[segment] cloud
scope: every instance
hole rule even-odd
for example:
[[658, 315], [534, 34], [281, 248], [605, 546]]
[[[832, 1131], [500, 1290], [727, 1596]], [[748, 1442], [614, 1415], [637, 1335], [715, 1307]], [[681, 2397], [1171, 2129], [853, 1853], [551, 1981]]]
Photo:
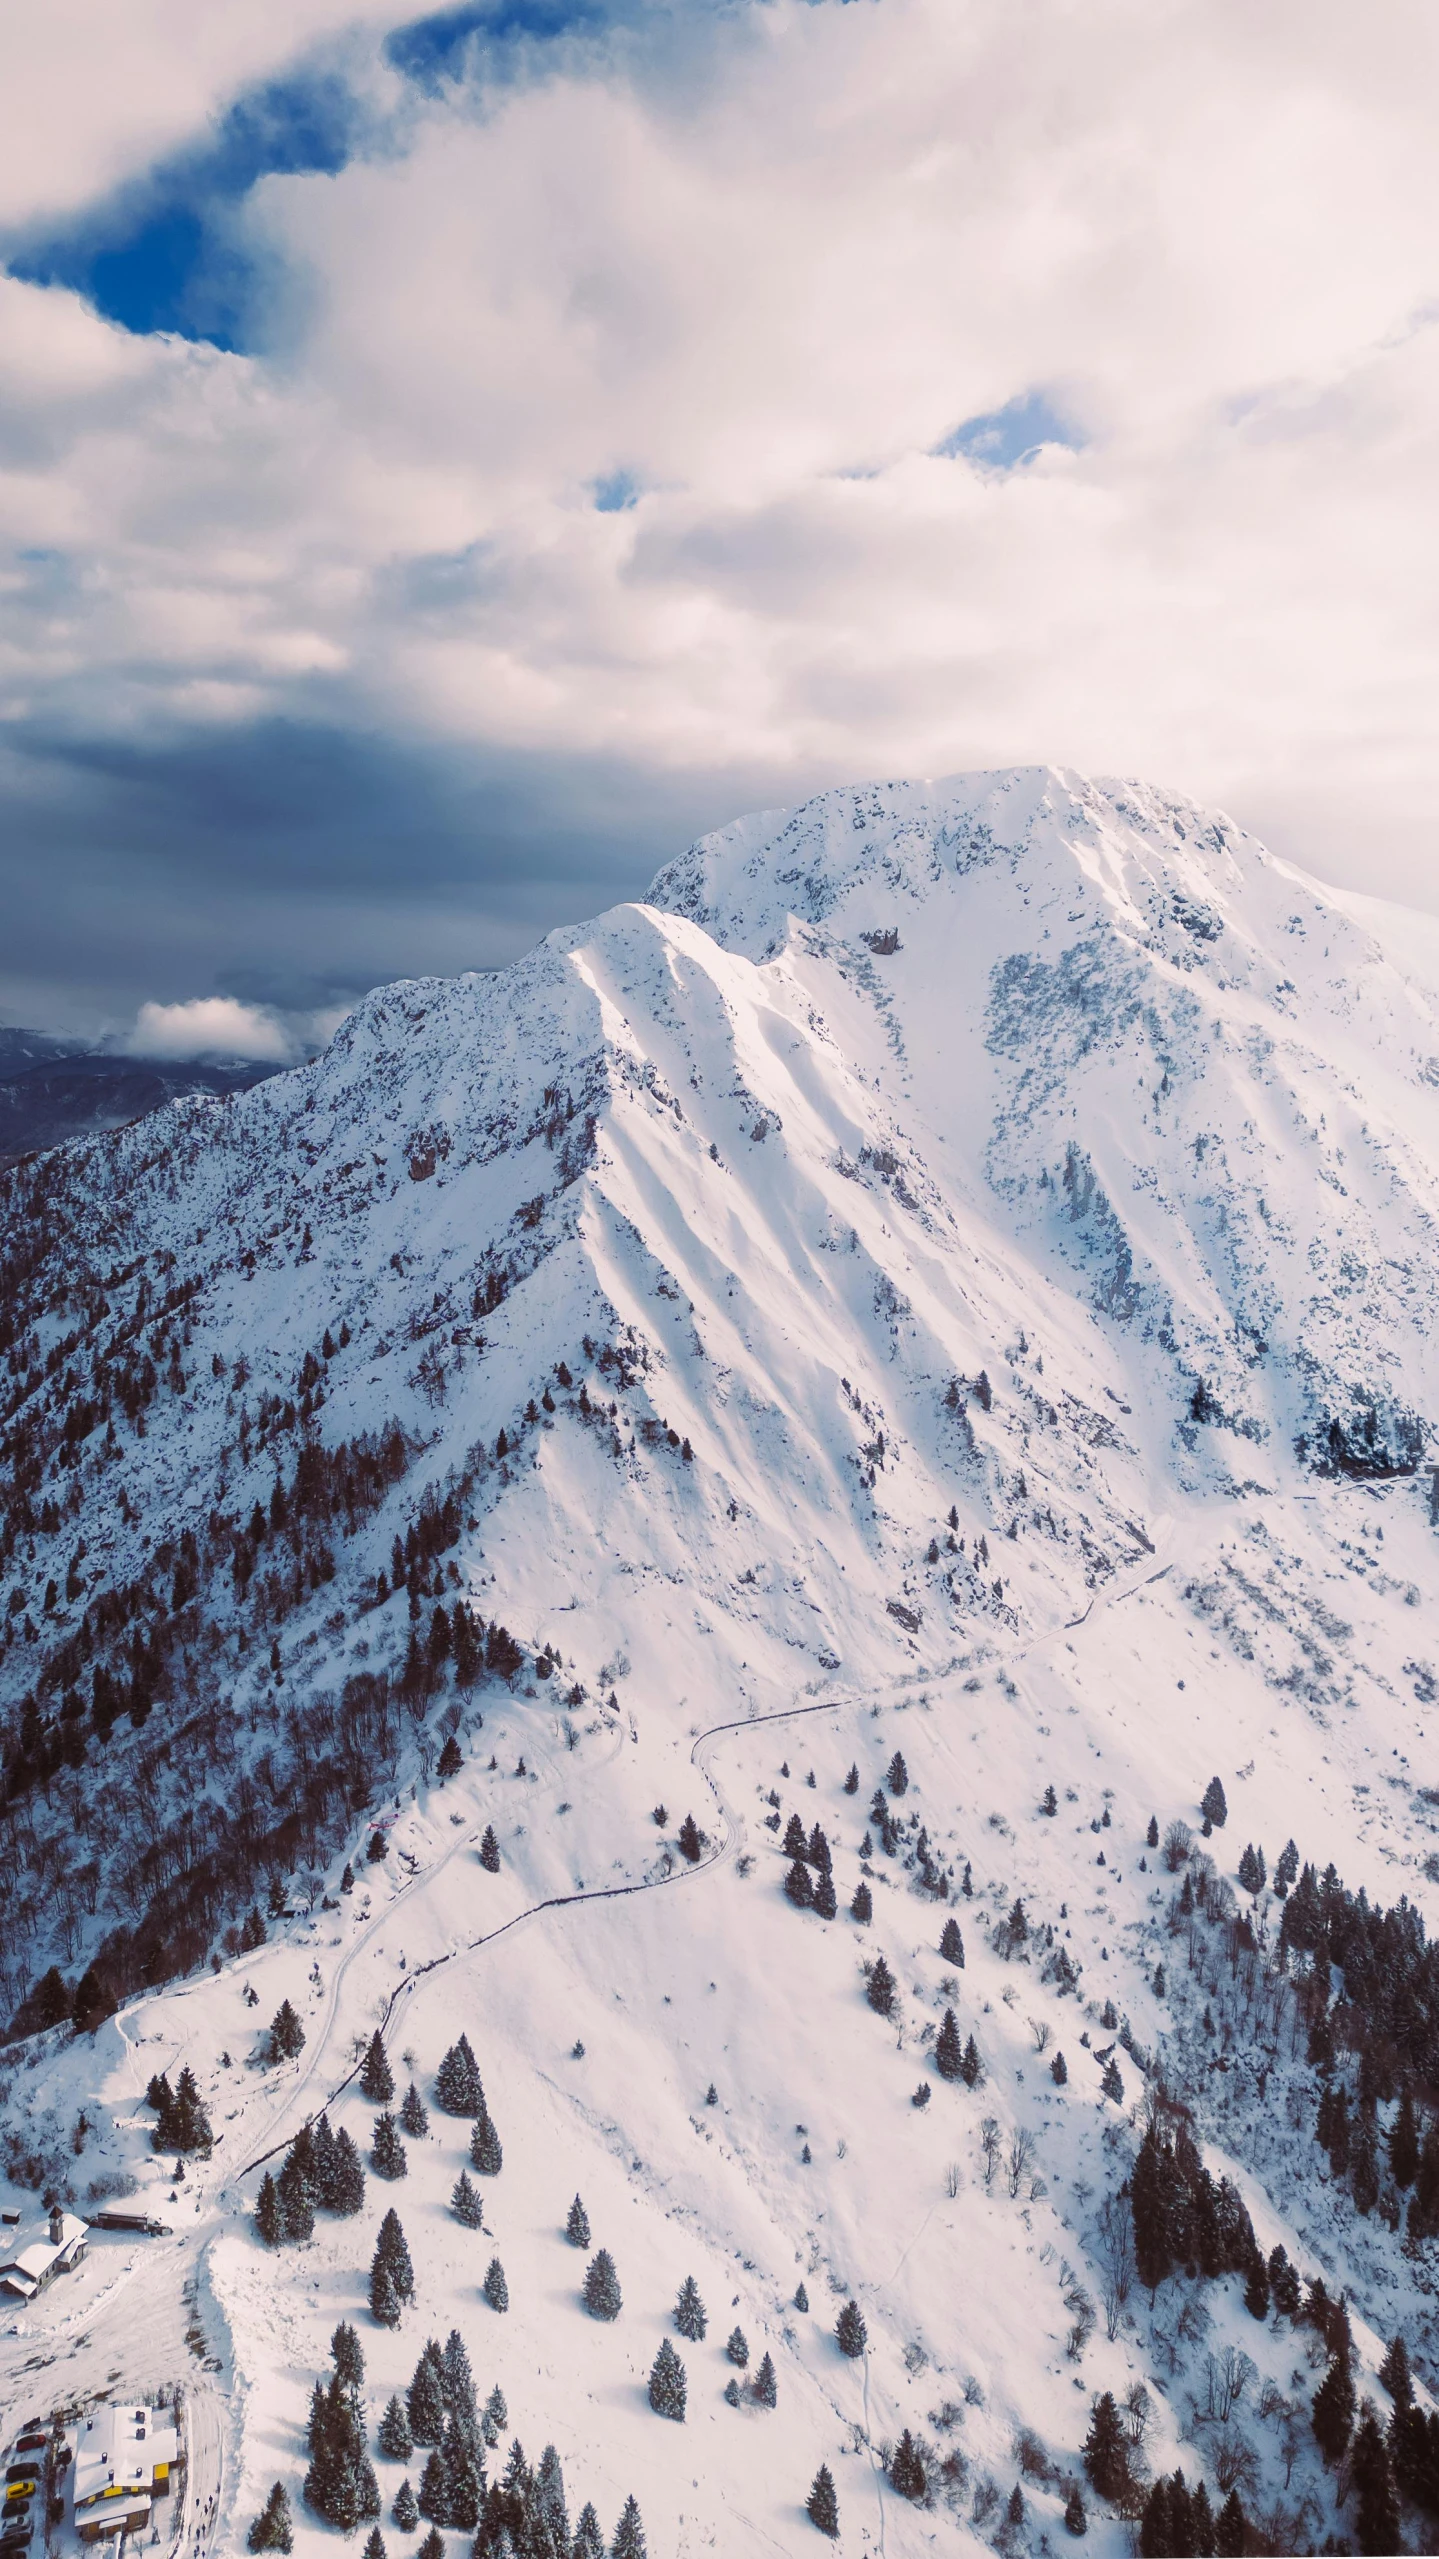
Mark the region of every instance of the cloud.
[[273, 1016], [230, 997], [209, 997], [166, 1004], [150, 1001], [141, 1004], [135, 1026], [125, 1044], [131, 1054], [147, 1058], [172, 1060], [208, 1057], [288, 1064], [297, 1056], [295, 1042]]
[[[229, 199], [230, 241], [265, 297], [246, 354], [108, 324], [71, 291], [0, 280], [7, 377], [0, 391], [0, 726], [29, 968], [48, 984], [66, 965], [38, 849], [63, 843], [67, 880], [133, 884], [118, 930], [130, 997], [187, 998], [232, 963], [366, 973], [506, 956], [523, 934], [641, 882], [673, 833], [847, 777], [1042, 758], [1169, 779], [1269, 829], [1291, 852], [1384, 892], [1432, 898], [1427, 829], [1439, 786], [1432, 595], [1439, 539], [1439, 346], [1430, 245], [1439, 227], [1431, 16], [1403, 4], [1376, 31], [1335, 0], [1008, 5], [992, 0], [581, 13], [525, 3], [394, 27], [362, 9], [348, 76], [387, 136], [337, 165], [269, 165]], [[292, 74], [301, 44], [341, 41], [319, 1], [282, 29], [256, 2], [269, 37], [228, 72], [208, 34], [193, 78], [157, 74], [166, 126], [147, 163], [127, 81], [110, 131], [88, 87], [79, 107], [99, 194], [219, 135], [237, 96]], [[142, 973], [144, 932], [165, 946], [164, 977]], [[26, 214], [79, 197], [35, 182]], [[143, 44], [179, 24], [148, 0]]]

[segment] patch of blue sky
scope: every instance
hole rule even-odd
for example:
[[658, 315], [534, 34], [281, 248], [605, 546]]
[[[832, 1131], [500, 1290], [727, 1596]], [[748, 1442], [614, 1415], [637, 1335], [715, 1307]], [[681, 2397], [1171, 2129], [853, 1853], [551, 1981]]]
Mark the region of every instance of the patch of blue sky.
[[1046, 446], [1059, 445], [1071, 450], [1082, 450], [1087, 439], [1060, 411], [1046, 392], [1038, 389], [1021, 394], [998, 410], [966, 419], [932, 450], [945, 458], [962, 457], [992, 472], [1010, 472], [1027, 464]]
[[464, 0], [464, 4], [420, 18], [395, 30], [386, 41], [385, 54], [394, 68], [421, 88], [432, 91], [472, 75], [478, 56], [493, 59], [494, 53], [548, 46], [580, 34], [593, 35], [611, 24], [617, 13], [611, 0], [488, 0]]
[[642, 492], [640, 485], [632, 473], [624, 469], [618, 469], [595, 480], [591, 485], [595, 509], [599, 512], [612, 513], [628, 511], [636, 506]]

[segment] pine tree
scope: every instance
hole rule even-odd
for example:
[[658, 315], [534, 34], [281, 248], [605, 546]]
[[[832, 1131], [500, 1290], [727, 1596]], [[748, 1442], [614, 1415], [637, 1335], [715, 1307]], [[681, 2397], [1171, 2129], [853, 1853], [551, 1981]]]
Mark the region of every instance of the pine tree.
[[851, 1915], [861, 1926], [871, 1923], [873, 1912], [873, 1901], [870, 1885], [862, 1879], [857, 1885], [851, 1904]]
[[303, 2157], [297, 2144], [293, 2144], [275, 2182], [283, 2237], [288, 2242], [306, 2242], [313, 2236], [314, 2210]]
[[837, 1916], [837, 1898], [831, 1868], [826, 1865], [820, 1871], [814, 1888], [813, 1907], [816, 1914], [823, 1920], [831, 1920]]
[[1406, 2082], [1402, 2090], [1394, 2123], [1386, 2137], [1390, 2167], [1396, 2183], [1402, 2190], [1413, 2185], [1418, 2171], [1420, 2152], [1418, 2127], [1411, 2086]]
[[413, 2139], [424, 2139], [428, 2134], [428, 2114], [415, 2084], [411, 2080], [399, 2114], [399, 2122], [404, 2132]]
[[816, 2474], [806, 2501], [806, 2509], [813, 2526], [828, 2538], [835, 2539], [839, 2533], [839, 2508], [833, 2477], [827, 2465], [822, 2464]]
[[916, 2503], [923, 2500], [928, 2485], [922, 2458], [914, 2442], [910, 2430], [906, 2427], [891, 2457], [889, 2472], [890, 2482], [897, 2493]]
[[677, 2422], [685, 2422], [687, 2391], [685, 2367], [667, 2338], [661, 2342], [650, 2376], [648, 2388], [649, 2404], [655, 2413]]
[[247, 2536], [247, 2549], [253, 2553], [268, 2552], [289, 2553], [293, 2548], [293, 2518], [288, 2494], [282, 2482], [276, 2481], [261, 2513], [250, 2526]]
[[1223, 1829], [1227, 1820], [1227, 1803], [1221, 1779], [1216, 1775], [1210, 1779], [1201, 1801], [1201, 1810], [1204, 1817], [1217, 1829]]
[[794, 2307], [803, 2314], [807, 2314], [810, 2306], [806, 2288], [802, 2280], [797, 2285], [794, 2297]]
[[951, 1916], [945, 1922], [940, 1938], [939, 1951], [941, 1959], [961, 1970], [965, 1968], [965, 1955], [962, 1934], [957, 1919]]
[[1082, 2537], [1087, 2533], [1088, 2523], [1087, 2514], [1079, 2485], [1077, 2481], [1071, 2483], [1065, 2507], [1064, 2520], [1066, 2529], [1073, 2537]]
[[1365, 2402], [1355, 2434], [1350, 2457], [1351, 2478], [1358, 2491], [1359, 2547], [1361, 2554], [1375, 2554], [1381, 2559], [1401, 2549], [1399, 2502], [1390, 2454], [1371, 2402]]
[[1098, 2493], [1112, 2500], [1123, 2493], [1129, 2482], [1128, 2448], [1120, 2415], [1112, 2394], [1106, 2391], [1094, 2400], [1090, 2427], [1083, 2450], [1084, 2467], [1091, 2483]]
[[496, 2256], [489, 2263], [482, 2288], [483, 2297], [493, 2310], [500, 2313], [508, 2312], [509, 2306], [509, 2296], [506, 2278], [500, 2262]]
[[476, 2058], [467, 2036], [462, 2033], [457, 2042], [448, 2049], [437, 2069], [435, 2087], [436, 2102], [444, 2112], [458, 2117], [479, 2118], [485, 2113], [486, 2100]]
[[364, 2547], [362, 2559], [387, 2559], [386, 2547], [379, 2526], [374, 2526]]
[[381, 2035], [377, 2028], [371, 2039], [360, 2075], [360, 2091], [373, 2102], [387, 2106], [394, 2096], [394, 2084]]
[[1067, 2084], [1068, 2076], [1067, 2066], [1063, 2052], [1057, 2049], [1050, 2064], [1050, 2076], [1055, 2085], [1062, 2086]]
[[342, 2127], [334, 2137], [328, 2179], [327, 2206], [337, 2215], [349, 2217], [363, 2209], [365, 2194], [364, 2170], [357, 2149], [348, 2131]]
[[428, 2447], [437, 2447], [441, 2441], [446, 2413], [441, 2356], [437, 2341], [429, 2340], [418, 2360], [407, 2393], [407, 2414], [413, 2444]]
[[395, 2181], [406, 2176], [408, 2168], [407, 2154], [392, 2115], [383, 2111], [375, 2120], [370, 2158], [372, 2171], [388, 2181]]
[[332, 2334], [331, 2351], [337, 2375], [347, 2388], [357, 2391], [363, 2383], [365, 2369], [363, 2351], [357, 2332], [348, 2321], [341, 2321]]
[[376, 2244], [376, 2259], [386, 2263], [391, 2273], [396, 2293], [403, 2302], [412, 2299], [414, 2292], [414, 2273], [409, 2251], [399, 2219], [393, 2208], [388, 2208], [382, 2221]]
[[1294, 1884], [1299, 1872], [1299, 1859], [1296, 1843], [1290, 1837], [1276, 1862], [1273, 1879], [1275, 1891], [1283, 1898]]
[[842, 2353], [853, 2360], [864, 2355], [867, 2342], [867, 2326], [857, 2304], [852, 2298], [841, 2309], [836, 2324], [836, 2339]]
[[858, 1791], [859, 1777], [856, 1763], [852, 1764], [843, 1782], [843, 1791], [848, 1795], [852, 1796]]
[[1404, 2409], [1413, 2404], [1414, 2394], [1411, 2370], [1405, 2341], [1402, 2335], [1396, 2335], [1389, 2345], [1379, 2370], [1379, 2378], [1388, 2391], [1396, 2409]]
[[452, 2191], [451, 2207], [457, 2219], [465, 2226], [476, 2229], [483, 2229], [483, 2203], [481, 2195], [470, 2179], [467, 2171], [462, 2170]]
[[478, 2523], [484, 2485], [483, 2468], [476, 2437], [452, 2417], [447, 2427], [439, 2457], [444, 2470], [447, 2519], [452, 2527], [465, 2531], [473, 2531]]
[[790, 1859], [804, 1860], [808, 1853], [807, 1836], [798, 1812], [791, 1814], [783, 1839], [783, 1853]]
[[507, 2404], [502, 2390], [497, 2383], [492, 2389], [487, 2400], [482, 2421], [482, 2431], [485, 2440], [493, 2447], [508, 2428], [509, 2420]]
[[588, 2267], [584, 2281], [582, 2295], [586, 2307], [592, 2316], [607, 2322], [617, 2318], [622, 2307], [622, 2297], [613, 2259], [607, 2250], [600, 2249]]
[[589, 2219], [581, 2198], [577, 2192], [569, 2209], [564, 2233], [572, 2246], [587, 2250], [591, 2243], [591, 2229]]
[[972, 2090], [983, 2084], [984, 2072], [980, 2055], [972, 2033], [966, 2043], [960, 2074], [966, 2086]]
[[500, 2173], [503, 2166], [503, 2152], [498, 2133], [491, 2117], [485, 2111], [476, 2123], [471, 2137], [470, 2154], [471, 2163], [483, 2175], [492, 2176]]
[[1267, 2268], [1262, 2257], [1257, 2252], [1249, 2269], [1244, 2295], [1245, 2307], [1256, 2320], [1265, 2321], [1269, 2315], [1271, 2296]]
[[611, 2546], [610, 2559], [647, 2559], [647, 2545], [639, 2510], [635, 2498], [630, 2496], [620, 2517]]
[[1160, 1837], [1159, 1828], [1156, 1815], [1151, 1814], [1146, 1833], [1146, 1844], [1151, 1849], [1158, 1848]]
[[548, 2529], [559, 2552], [565, 2553], [570, 2547], [567, 2505], [561, 2463], [555, 2447], [551, 2442], [543, 2451], [536, 2475], [536, 2506], [539, 2518]]
[[941, 2077], [948, 2081], [954, 2081], [960, 2077], [963, 2065], [963, 2049], [953, 2010], [946, 2008], [935, 2046], [936, 2067]]
[[870, 1970], [866, 1994], [871, 2009], [885, 2018], [893, 2017], [897, 1995], [894, 1977], [882, 1953], [876, 1957]]
[[690, 1864], [698, 1864], [702, 1855], [703, 1844], [701, 1836], [692, 1814], [686, 1813], [677, 1835], [677, 1843], [681, 1853]]
[[829, 1869], [833, 1863], [827, 1837], [821, 1825], [817, 1821], [810, 1835], [807, 1851], [809, 1862], [818, 1869]]
[[1195, 2552], [1207, 2559], [1215, 2551], [1216, 2526], [1205, 2482], [1200, 2478], [1190, 2500], [1191, 2541]]
[[440, 1753], [438, 1764], [438, 1776], [442, 1783], [461, 1772], [463, 1765], [463, 1755], [457, 1739], [452, 1733], [446, 1740]]
[[416, 2559], [445, 2559], [445, 2544], [442, 2534], [437, 2526], [433, 2525], [418, 2548]]
[[568, 2559], [605, 2559], [603, 2534], [596, 2511], [592, 2503], [587, 2502], [580, 2512]]
[[256, 2201], [255, 2220], [258, 2235], [269, 2247], [280, 2245], [283, 2235], [283, 2224], [278, 2194], [273, 2174], [266, 2169]]
[[501, 1861], [499, 1846], [492, 1826], [486, 1826], [478, 1854], [481, 1866], [489, 1873], [499, 1873]]
[[384, 2457], [394, 2460], [408, 2460], [413, 2450], [413, 2437], [404, 2405], [396, 2395], [392, 2395], [380, 2423], [377, 2440], [380, 2452]]
[[1348, 2352], [1342, 2351], [1333, 2355], [1312, 2403], [1313, 2430], [1327, 2467], [1332, 2467], [1343, 2457], [1353, 2432], [1355, 2413], [1355, 2393]]
[[418, 2504], [410, 2480], [406, 2476], [397, 2492], [392, 2512], [392, 2519], [399, 2530], [410, 2532], [416, 2528], [419, 2520]]
[[1239, 1863], [1238, 1879], [1242, 1888], [1256, 1898], [1264, 1887], [1267, 1872], [1263, 1852], [1251, 1844], [1246, 1844]]
[[372, 2316], [381, 2327], [398, 2327], [402, 2313], [402, 2302], [396, 2287], [392, 2268], [377, 2257], [370, 2270], [369, 2303]]
[[1215, 2522], [1215, 2549], [1218, 2559], [1241, 2559], [1246, 2547], [1247, 2521], [1238, 2488], [1231, 2490]]
[[774, 2409], [777, 2403], [777, 2381], [771, 2355], [766, 2350], [750, 2387], [752, 2396], [756, 2404], [767, 2409]]
[[807, 1866], [796, 1859], [789, 1869], [784, 1886], [785, 1893], [795, 1907], [802, 1910], [812, 1907], [814, 1896], [813, 1885]]
[[1363, 2216], [1372, 2211], [1378, 2200], [1380, 2188], [1377, 2154], [1376, 2128], [1372, 2114], [1363, 2113], [1356, 2126], [1351, 2159], [1351, 2188], [1356, 2208]]
[[273, 2062], [297, 2057], [306, 2040], [302, 2024], [288, 1997], [282, 2003], [273, 2020], [269, 2031], [270, 2057]]
[[707, 2332], [707, 2315], [694, 2278], [688, 2275], [681, 2286], [674, 2313], [674, 2323], [678, 2332], [690, 2342], [702, 2342]]
[[886, 1780], [890, 1794], [895, 1798], [901, 1797], [906, 1793], [909, 1781], [906, 1764], [901, 1753], [896, 1751], [888, 1768]]

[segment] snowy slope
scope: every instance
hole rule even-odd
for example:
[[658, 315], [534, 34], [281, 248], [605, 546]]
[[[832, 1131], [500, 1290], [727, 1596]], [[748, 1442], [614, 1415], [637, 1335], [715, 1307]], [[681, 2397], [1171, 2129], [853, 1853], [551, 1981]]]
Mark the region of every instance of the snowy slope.
[[[549, 2438], [609, 2523], [633, 2489], [657, 2552], [805, 2548], [808, 2479], [830, 2460], [851, 2548], [992, 2538], [1026, 2424], [1050, 2451], [1052, 2480], [1025, 2477], [1032, 2535], [1057, 2531], [1094, 2390], [1166, 2373], [1143, 2302], [1070, 2361], [1065, 2288], [1096, 2290], [1093, 2215], [1126, 2170], [1145, 2072], [1120, 2048], [1121, 2105], [1099, 2094], [1107, 1997], [1150, 2062], [1186, 2029], [1145, 1822], [1189, 1819], [1216, 1769], [1234, 1805], [1220, 1864], [1252, 1837], [1431, 1908], [1426, 1608], [1439, 1589], [1420, 1460], [1435, 1410], [1439, 994], [1402, 932], [1318, 887], [1225, 822], [1152, 790], [1039, 771], [849, 790], [723, 831], [662, 872], [648, 901], [562, 933], [498, 976], [412, 983], [370, 997], [316, 1062], [225, 1103], [190, 1102], [10, 1177], [5, 1698], [10, 1720], [8, 2006], [57, 1960], [71, 1982], [98, 1950], [128, 2004], [90, 2041], [42, 2038], [8, 2101], [54, 2169], [81, 2101], [104, 2107], [109, 2173], [153, 2181], [144, 2082], [190, 2058], [226, 2139], [180, 2200], [225, 2372], [229, 2511], [244, 2522], [277, 2474], [299, 2486], [298, 2432], [333, 2322], [358, 2304], [384, 2189], [294, 2255], [258, 2251], [237, 2166], [295, 2128], [420, 1963], [393, 2030], [422, 2080], [467, 2024], [508, 2149], [487, 2213], [512, 2289], [506, 2323], [477, 2300], [489, 2248], [446, 2216], [463, 2130], [435, 2115], [397, 2200], [421, 2270], [422, 2308], [396, 2339], [366, 2331], [377, 2410], [430, 2334], [462, 2326], [484, 2386], [498, 2376], [531, 2456]], [[317, 1825], [303, 1859], [264, 1846], [305, 1793], [313, 1741], [295, 1711], [404, 1660], [412, 1622], [403, 1589], [376, 1591], [427, 1492], [457, 1491], [457, 1527], [423, 1603], [463, 1596], [520, 1638], [526, 1670], [396, 1716], [384, 1756]], [[1350, 2281], [1380, 2335], [1425, 2313], [1398, 2247], [1314, 2197], [1225, 2072], [1206, 2084], [1207, 2128], [1247, 2177], [1262, 2239]], [[262, 1591], [231, 1568], [246, 1522], [310, 1439], [327, 1448], [399, 1424], [407, 1461], [380, 1505], [329, 1523], [328, 1572]], [[897, 1746], [969, 1948], [960, 1979], [936, 1955], [942, 1915], [901, 1860], [873, 1859], [874, 1927], [848, 1920], [868, 1803]], [[334, 1909], [280, 1923], [261, 1950], [168, 1989], [147, 1912], [218, 1951], [272, 1864], [310, 1866]], [[147, 1711], [97, 1735], [85, 1712], [107, 1591], [154, 1637]], [[683, 2432], [649, 2415], [640, 2387], [686, 2271], [711, 2308]], [[627, 2316], [612, 2332], [582, 2319], [560, 2225], [576, 2185], [620, 2261]], [[826, 1924], [785, 1903], [770, 1795], [834, 1844], [841, 1917]], [[874, 2456], [905, 2424], [962, 2453], [950, 2502], [915, 2511], [882, 2484]], [[82, 2384], [115, 2362], [104, 2320], [55, 2299], [1, 2349], [23, 2360], [53, 2336]], [[1082, 1968], [1078, 2001], [987, 1943], [1016, 1894]], [[775, 2415], [725, 2407], [723, 2338], [736, 2318], [781, 2373]], [[989, 2072], [976, 2095], [934, 2078], [932, 2031], [951, 2002]], [[253, 2035], [287, 1994], [308, 2023], [298, 2074], [250, 2067]], [[535, 1900], [649, 1879], [655, 1893], [548, 1913], [489, 1948], [459, 1952]], [[1230, 2289], [1211, 2316], [1288, 2389], [1296, 2340], [1257, 2332]], [[978, 2152], [985, 2115], [1039, 2143], [1013, 2199]], [[867, 2009], [859, 1961], [881, 1946], [901, 1983], [897, 2027]], [[1173, 2370], [1153, 2457], [1197, 2463]], [[849, 2366], [829, 2334], [847, 2293], [863, 2300], [873, 2351]], [[217, 1860], [240, 1807], [260, 1846], [244, 1890]], [[377, 1819], [392, 1847], [351, 1899], [335, 1886]], [[720, 1854], [691, 1873], [673, 1843], [690, 1808]], [[463, 1741], [464, 1774], [434, 1782], [439, 1735]], [[698, 1744], [711, 1726], [825, 1708]], [[497, 1878], [474, 1855], [487, 1822], [503, 1849]], [[116, 1381], [152, 1365], [134, 1415]], [[162, 2280], [137, 2251], [128, 2290]]]

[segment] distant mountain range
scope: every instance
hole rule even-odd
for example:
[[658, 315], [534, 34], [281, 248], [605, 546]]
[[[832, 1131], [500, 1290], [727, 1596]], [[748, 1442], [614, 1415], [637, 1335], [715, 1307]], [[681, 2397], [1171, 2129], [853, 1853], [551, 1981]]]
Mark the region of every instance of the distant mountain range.
[[0, 1026], [0, 1166], [80, 1136], [92, 1136], [131, 1123], [170, 1101], [199, 1094], [223, 1095], [247, 1089], [276, 1070], [266, 1064], [213, 1065], [188, 1061], [161, 1062], [89, 1048], [82, 1039], [19, 1027]]

